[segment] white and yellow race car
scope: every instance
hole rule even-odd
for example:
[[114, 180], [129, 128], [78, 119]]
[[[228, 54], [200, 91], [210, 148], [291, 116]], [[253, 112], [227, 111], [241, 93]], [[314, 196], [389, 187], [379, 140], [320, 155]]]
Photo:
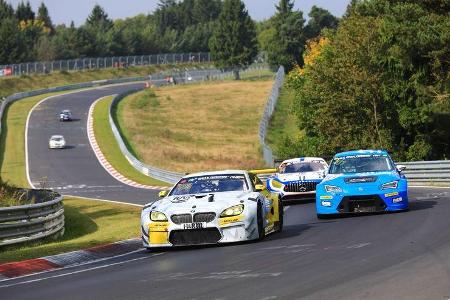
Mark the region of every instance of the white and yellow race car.
[[160, 192], [161, 199], [144, 206], [141, 216], [142, 241], [145, 248], [228, 243], [262, 239], [268, 234], [281, 231], [283, 226], [283, 207], [278, 195], [269, 193], [256, 175], [247, 171], [237, 170], [222, 171], [191, 174], [184, 177], [169, 191]]

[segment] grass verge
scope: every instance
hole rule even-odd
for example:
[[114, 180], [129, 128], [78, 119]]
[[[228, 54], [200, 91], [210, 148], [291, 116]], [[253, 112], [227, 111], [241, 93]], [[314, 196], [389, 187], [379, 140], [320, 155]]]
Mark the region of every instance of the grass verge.
[[287, 88], [283, 87], [280, 93], [276, 108], [269, 123], [266, 139], [267, 143], [276, 154], [277, 150], [282, 146], [284, 139], [294, 137], [298, 139], [302, 138], [304, 134], [298, 127], [297, 122], [297, 117], [294, 109], [295, 91]]
[[94, 129], [95, 137], [103, 154], [110, 164], [120, 173], [124, 176], [136, 182], [147, 185], [165, 186], [169, 186], [169, 184], [147, 176], [141, 173], [134, 168], [132, 166], [124, 156], [121, 151], [113, 134], [109, 121], [109, 107], [114, 97], [110, 96], [98, 101], [94, 109], [93, 117], [94, 119]]
[[6, 108], [2, 122], [2, 130], [0, 138], [0, 176], [3, 181], [11, 185], [19, 187], [30, 187], [26, 176], [25, 161], [25, 142], [24, 138], [25, 134], [26, 120], [29, 112], [34, 105], [43, 99], [51, 96], [64, 93], [65, 92], [58, 92], [56, 93], [45, 94], [20, 100], [13, 103]]
[[261, 154], [258, 138], [258, 126], [273, 83], [271, 79], [252, 81], [228, 81], [156, 88], [147, 90], [127, 97], [118, 104], [117, 117], [122, 133], [138, 158], [150, 165], [181, 172], [190, 172], [231, 168], [258, 168], [264, 166]]
[[0, 255], [0, 263], [18, 261], [52, 255], [82, 249], [126, 239], [138, 237], [140, 228], [140, 208], [128, 205], [116, 204], [91, 200], [72, 198], [64, 198], [65, 218], [65, 231], [64, 236], [57, 240], [53, 240], [49, 238], [44, 241], [33, 243], [29, 243], [19, 246], [12, 246], [1, 248]]
[[179, 64], [175, 65], [170, 65], [148, 66], [122, 68], [120, 69], [114, 68], [98, 70], [92, 70], [73, 72], [59, 72], [43, 75], [33, 75], [31, 76], [23, 75], [19, 77], [6, 77], [0, 78], [0, 98], [8, 96], [14, 93], [69, 84], [92, 81], [93, 80], [110, 79], [115, 78], [144, 76], [164, 70], [176, 68], [187, 68], [205, 64]]

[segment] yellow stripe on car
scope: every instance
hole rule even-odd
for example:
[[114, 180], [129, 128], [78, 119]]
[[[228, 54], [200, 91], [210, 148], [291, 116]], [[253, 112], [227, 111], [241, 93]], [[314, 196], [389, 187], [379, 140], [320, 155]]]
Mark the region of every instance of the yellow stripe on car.
[[168, 222], [155, 222], [149, 224], [149, 243], [152, 244], [167, 244], [168, 242]]
[[244, 216], [240, 215], [239, 216], [235, 216], [229, 217], [219, 218], [219, 226], [222, 227], [230, 224], [233, 223], [241, 221], [244, 219]]

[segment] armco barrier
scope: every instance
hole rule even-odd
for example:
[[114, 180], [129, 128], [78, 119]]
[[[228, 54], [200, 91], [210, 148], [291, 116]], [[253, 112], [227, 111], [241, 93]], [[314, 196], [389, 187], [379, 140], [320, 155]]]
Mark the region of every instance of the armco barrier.
[[62, 196], [54, 192], [46, 190], [29, 190], [30, 196], [45, 193], [49, 193], [45, 196], [50, 196], [52, 200], [40, 203], [28, 205], [0, 208], [0, 246], [15, 244], [40, 239], [60, 233], [62, 234], [64, 230], [64, 208], [62, 202]]
[[442, 160], [438, 161], [427, 161], [405, 162], [400, 162], [396, 164], [400, 165], [404, 165], [407, 167], [403, 172], [407, 178], [409, 182], [416, 183], [450, 183], [450, 160]]
[[259, 126], [259, 138], [263, 153], [263, 157], [266, 165], [270, 166], [274, 166], [274, 156], [272, 151], [265, 141], [268, 126], [272, 115], [275, 109], [278, 99], [279, 95], [279, 91], [283, 84], [285, 75], [284, 68], [283, 66], [280, 66], [276, 75], [275, 81], [272, 90], [271, 94], [265, 108], [265, 110]]

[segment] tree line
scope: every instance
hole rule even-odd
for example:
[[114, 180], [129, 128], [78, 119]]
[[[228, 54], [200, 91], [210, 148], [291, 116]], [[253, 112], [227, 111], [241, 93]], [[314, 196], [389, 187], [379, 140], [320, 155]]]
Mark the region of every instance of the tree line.
[[[124, 19], [112, 20], [101, 6], [95, 5], [84, 23], [76, 27], [74, 23], [57, 25], [53, 23], [46, 6], [42, 2], [36, 13], [28, 2], [20, 2], [17, 7], [13, 7], [5, 0], [0, 0], [0, 64], [5, 64], [35, 61], [44, 61], [85, 57], [117, 56], [168, 53], [207, 52], [214, 50], [217, 58], [221, 57], [221, 53], [227, 55], [223, 66], [233, 63], [244, 66], [255, 59], [257, 53], [262, 51], [266, 52], [272, 65], [289, 62], [292, 67], [301, 57], [301, 52], [307, 39], [318, 35], [323, 27], [336, 27], [337, 19], [327, 11], [314, 6], [309, 15], [311, 20], [306, 25], [302, 13], [295, 11], [281, 2], [276, 15], [268, 20], [256, 22], [250, 18], [243, 2], [239, 0], [160, 0], [154, 12]], [[233, 23], [241, 27], [242, 32], [238, 33], [230, 29]], [[279, 48], [271, 45], [279, 38], [284, 38]], [[284, 15], [291, 16], [284, 27]], [[240, 48], [232, 42], [233, 40], [244, 46]], [[222, 43], [224, 38], [229, 38], [228, 43]], [[228, 47], [223, 52], [219, 47]], [[220, 30], [227, 36], [220, 36]], [[230, 36], [231, 31], [237, 36]]]
[[392, 151], [394, 158], [399, 161], [412, 160], [450, 159], [450, 151], [450, 4], [445, 0], [352, 0], [346, 13], [335, 30], [323, 30], [320, 37], [308, 41], [302, 61], [288, 74], [287, 86], [295, 91], [294, 109], [297, 116], [299, 128], [305, 133], [305, 137], [286, 136], [278, 151], [280, 156], [305, 155], [319, 155], [329, 156], [339, 151], [351, 149], [382, 148]]

